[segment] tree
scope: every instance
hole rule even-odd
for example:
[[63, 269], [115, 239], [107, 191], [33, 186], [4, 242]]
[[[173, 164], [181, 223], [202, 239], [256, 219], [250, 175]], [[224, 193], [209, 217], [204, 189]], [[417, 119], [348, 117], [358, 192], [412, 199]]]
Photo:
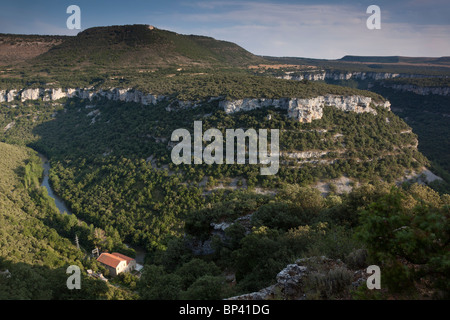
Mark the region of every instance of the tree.
[[194, 300], [217, 300], [223, 298], [223, 294], [224, 278], [220, 276], [205, 275], [197, 279], [186, 291], [181, 294], [181, 299]]
[[[417, 204], [412, 207], [406, 201], [408, 194], [397, 188], [392, 188], [390, 193], [369, 205], [367, 209], [361, 212], [361, 225], [358, 229], [358, 238], [366, 244], [370, 256], [375, 264], [379, 264], [383, 271], [383, 278], [387, 286], [394, 292], [410, 291], [416, 283], [426, 279], [430, 283], [436, 297], [448, 297], [450, 286], [448, 275], [450, 271], [450, 256], [449, 252], [450, 236], [450, 211], [448, 205], [442, 205], [445, 196], [440, 201], [432, 190], [421, 189], [422, 195], [425, 199], [417, 199]], [[411, 194], [418, 195], [417, 189], [413, 188]], [[427, 199], [433, 201], [428, 203]]]
[[178, 275], [174, 274], [169, 274], [165, 272], [163, 266], [150, 265], [146, 265], [142, 276], [139, 282], [138, 289], [141, 299], [146, 300], [177, 300], [182, 287], [182, 280]]
[[206, 262], [203, 260], [196, 258], [194, 258], [177, 269], [176, 274], [179, 275], [182, 280], [183, 288], [186, 289], [194, 283], [198, 279], [203, 276], [207, 275], [214, 276], [218, 276], [220, 273], [220, 269], [216, 266], [214, 262]]

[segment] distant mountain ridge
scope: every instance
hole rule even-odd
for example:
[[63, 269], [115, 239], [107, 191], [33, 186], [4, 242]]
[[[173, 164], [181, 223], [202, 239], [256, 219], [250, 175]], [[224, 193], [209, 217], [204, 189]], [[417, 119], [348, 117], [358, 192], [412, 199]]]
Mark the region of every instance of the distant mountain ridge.
[[438, 57], [416, 57], [394, 56], [361, 56], [347, 55], [342, 58], [337, 60], [341, 61], [350, 62], [373, 63], [398, 63], [421, 64], [435, 64], [450, 65], [450, 56]]
[[262, 58], [252, 54], [236, 44], [230, 42], [217, 40], [210, 37], [193, 35], [184, 35], [156, 28], [149, 25], [126, 25], [122, 26], [95, 27], [84, 30], [74, 37], [69, 37], [62, 43], [53, 47], [34, 61], [38, 63], [42, 62], [59, 61], [66, 63], [80, 63], [100, 65], [113, 64], [117, 65], [166, 66], [174, 64], [183, 65], [195, 65], [199, 66], [226, 65], [237, 66], [261, 62]]

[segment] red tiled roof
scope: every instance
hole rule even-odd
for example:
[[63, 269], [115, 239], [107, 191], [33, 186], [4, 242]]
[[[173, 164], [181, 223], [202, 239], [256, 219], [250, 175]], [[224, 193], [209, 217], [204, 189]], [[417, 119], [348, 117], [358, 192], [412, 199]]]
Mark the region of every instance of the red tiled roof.
[[122, 259], [114, 255], [107, 253], [102, 253], [97, 259], [97, 261], [109, 266], [115, 268], [118, 266], [120, 262], [124, 261], [124, 259]]
[[112, 255], [124, 260], [127, 262], [127, 266], [130, 262], [131, 261], [136, 260], [134, 259], [119, 253], [114, 252], [113, 254], [112, 252]]

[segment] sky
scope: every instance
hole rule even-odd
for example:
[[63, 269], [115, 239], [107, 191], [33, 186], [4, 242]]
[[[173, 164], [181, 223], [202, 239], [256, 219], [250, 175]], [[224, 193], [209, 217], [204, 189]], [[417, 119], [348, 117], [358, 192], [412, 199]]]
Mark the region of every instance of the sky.
[[[338, 59], [346, 55], [383, 56], [399, 55], [404, 56], [422, 56], [431, 57], [450, 56], [450, 0], [363, 0], [359, 1], [341, 0], [311, 0], [307, 1], [277, 0], [260, 1], [212, 0], [185, 1], [181, 0], [152, 1], [136, 0], [119, 1], [91, 0], [44, 0], [38, 1], [2, 0], [0, 15], [0, 33], [74, 35], [90, 27], [129, 24], [146, 24], [183, 34], [191, 34], [204, 35], [236, 43], [252, 53], [260, 55], [300, 57], [327, 59]], [[65, 24], [70, 15], [66, 11], [69, 5], [79, 5], [81, 12], [81, 30], [69, 30]], [[372, 14], [366, 12], [369, 5], [378, 5], [381, 13], [381, 29], [368, 30], [366, 22]]]

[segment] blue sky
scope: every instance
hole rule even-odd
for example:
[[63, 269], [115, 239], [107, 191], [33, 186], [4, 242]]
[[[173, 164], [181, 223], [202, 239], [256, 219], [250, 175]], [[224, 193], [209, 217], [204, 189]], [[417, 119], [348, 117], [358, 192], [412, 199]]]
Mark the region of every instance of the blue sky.
[[[147, 24], [184, 34], [199, 34], [234, 42], [255, 54], [278, 56], [290, 56], [335, 59], [348, 54], [357, 55], [450, 56], [450, 0], [405, 0], [335, 1], [327, 0], [305, 1], [259, 1], [245, 0], [185, 1], [179, 0], [155, 1], [133, 0], [124, 1], [84, 0], [44, 0], [39, 2], [18, 0], [2, 0], [2, 9], [0, 13], [0, 33], [6, 33], [75, 35], [79, 30], [68, 30], [65, 23], [70, 14], [65, 13], [68, 6], [74, 4], [81, 8], [81, 31], [96, 26], [131, 24]], [[366, 26], [366, 20], [370, 15], [366, 13], [367, 6], [377, 4], [381, 10], [381, 30], [369, 30]]]

